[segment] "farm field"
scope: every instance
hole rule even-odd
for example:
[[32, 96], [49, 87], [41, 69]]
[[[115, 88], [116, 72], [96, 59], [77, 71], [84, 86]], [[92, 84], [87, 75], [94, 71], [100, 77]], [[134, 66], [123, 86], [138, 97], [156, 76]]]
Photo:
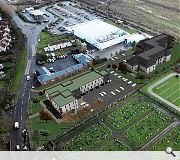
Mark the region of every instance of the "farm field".
[[157, 94], [170, 102], [179, 107], [180, 107], [180, 79], [175, 76], [174, 76], [170, 78], [153, 89], [153, 92]]
[[169, 147], [173, 148], [173, 150], [179, 151], [180, 145], [180, 126], [177, 127], [173, 129], [167, 134], [157, 142], [151, 146], [148, 150], [153, 150], [160, 151], [165, 150], [165, 148]]
[[98, 124], [95, 124], [83, 132], [81, 133], [77, 136], [72, 139], [71, 139], [64, 145], [63, 150], [73, 151], [88, 150], [90, 149], [101, 142], [107, 138], [111, 135], [111, 130], [108, 128], [103, 124], [96, 123]]
[[107, 117], [106, 120], [109, 123], [116, 129], [120, 129], [124, 127], [129, 123], [133, 121], [139, 117], [144, 114], [151, 109], [153, 104], [149, 102], [149, 103], [143, 98], [133, 98], [123, 105], [123, 107], [118, 108], [118, 109]]
[[130, 147], [125, 144], [118, 139], [114, 139], [112, 140], [103, 146], [101, 148], [102, 151], [126, 151], [130, 150]]
[[127, 139], [137, 147], [139, 147], [143, 145], [149, 141], [149, 140], [155, 136], [162, 130], [170, 124], [171, 121], [172, 120], [160, 112], [158, 111], [154, 111], [142, 119], [137, 123], [132, 126], [126, 130], [126, 135]]

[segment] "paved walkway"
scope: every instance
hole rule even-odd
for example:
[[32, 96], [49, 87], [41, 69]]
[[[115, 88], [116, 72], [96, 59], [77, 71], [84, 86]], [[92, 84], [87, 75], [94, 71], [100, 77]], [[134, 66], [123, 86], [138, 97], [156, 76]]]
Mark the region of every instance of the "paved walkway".
[[36, 117], [39, 116], [39, 113], [36, 113], [30, 116], [28, 117], [31, 119]]
[[147, 89], [148, 93], [149, 93], [160, 100], [164, 102], [176, 110], [180, 112], [180, 108], [172, 103], [163, 98], [152, 91], [153, 89], [154, 88], [165, 81], [173, 76], [177, 75], [177, 73], [172, 73], [167, 76], [161, 79], [152, 85]]

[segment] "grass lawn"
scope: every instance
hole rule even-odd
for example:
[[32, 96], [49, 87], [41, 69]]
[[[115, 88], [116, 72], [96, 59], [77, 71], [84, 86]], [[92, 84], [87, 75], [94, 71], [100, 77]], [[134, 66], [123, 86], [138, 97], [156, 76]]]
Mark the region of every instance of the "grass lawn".
[[12, 84], [11, 92], [15, 94], [16, 92], [17, 94], [17, 91], [20, 85], [22, 76], [23, 74], [24, 69], [24, 65], [27, 53], [27, 50], [25, 49], [20, 53], [19, 58], [19, 59], [16, 71]]
[[[53, 120], [47, 122], [47, 123], [44, 121], [40, 120], [39, 116], [36, 117], [31, 119], [30, 118], [31, 128], [31, 136], [34, 130], [46, 130], [50, 132], [50, 134], [47, 139], [48, 140], [49, 140], [56, 137], [56, 136], [60, 135], [64, 132], [68, 130], [70, 127], [71, 129], [71, 124], [69, 123], [63, 123], [63, 122], [59, 124], [58, 124]], [[35, 147], [36, 146], [40, 146], [46, 142], [46, 137], [42, 136], [40, 136], [39, 144], [36, 143], [38, 142], [34, 142]]]
[[174, 76], [170, 78], [153, 89], [153, 93], [154, 92], [165, 99], [174, 104], [175, 104], [175, 105], [180, 107], [180, 79], [178, 78], [175, 77], [177, 76]]
[[137, 148], [144, 145], [146, 143], [155, 136], [166, 127], [170, 124], [171, 120], [159, 111], [154, 111], [129, 128], [126, 131], [126, 136], [130, 142], [134, 144]]
[[122, 106], [124, 107], [119, 107], [116, 111], [109, 115], [106, 119], [106, 121], [110, 123], [115, 129], [120, 129], [124, 127], [129, 123], [133, 121], [151, 109], [150, 105], [153, 105], [151, 104], [150, 104], [143, 98], [134, 97], [134, 98], [128, 101], [128, 103], [126, 103]]
[[130, 150], [130, 147], [125, 144], [118, 139], [115, 139], [111, 140], [111, 141], [107, 143], [99, 149], [102, 151], [126, 151]]
[[132, 29], [127, 27], [120, 24], [118, 24], [110, 20], [106, 20], [108, 21], [104, 21], [106, 22], [121, 29], [131, 34], [137, 32], [135, 29]]
[[180, 126], [177, 126], [177, 127], [173, 129], [167, 134], [157, 142], [151, 146], [148, 150], [164, 151], [167, 147], [170, 147], [174, 149], [172, 150], [179, 151], [180, 147]]
[[0, 83], [0, 89], [4, 88], [6, 83], [6, 82], [1, 80]]
[[32, 102], [32, 100], [29, 104], [29, 111], [30, 115], [32, 115], [38, 113], [43, 110], [43, 108], [40, 103], [36, 103], [38, 104]]
[[98, 144], [108, 137], [112, 134], [110, 129], [105, 126], [105, 125], [101, 123], [102, 124], [94, 124], [94, 125], [90, 127], [86, 130], [70, 140], [63, 146], [63, 150], [73, 151], [88, 150], [92, 148], [96, 145]]

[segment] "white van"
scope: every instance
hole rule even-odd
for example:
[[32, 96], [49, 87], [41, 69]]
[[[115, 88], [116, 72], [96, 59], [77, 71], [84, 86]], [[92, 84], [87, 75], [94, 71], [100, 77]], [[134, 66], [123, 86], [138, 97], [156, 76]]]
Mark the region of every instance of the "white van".
[[15, 122], [14, 127], [15, 129], [19, 129], [19, 122]]

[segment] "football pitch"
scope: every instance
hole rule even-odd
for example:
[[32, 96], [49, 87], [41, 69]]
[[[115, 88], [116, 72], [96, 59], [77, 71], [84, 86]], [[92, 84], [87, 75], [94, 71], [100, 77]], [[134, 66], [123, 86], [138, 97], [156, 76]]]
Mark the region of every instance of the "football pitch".
[[170, 78], [153, 89], [153, 92], [157, 94], [167, 100], [172, 103], [178, 107], [180, 107], [180, 77], [178, 77], [174, 76]]

